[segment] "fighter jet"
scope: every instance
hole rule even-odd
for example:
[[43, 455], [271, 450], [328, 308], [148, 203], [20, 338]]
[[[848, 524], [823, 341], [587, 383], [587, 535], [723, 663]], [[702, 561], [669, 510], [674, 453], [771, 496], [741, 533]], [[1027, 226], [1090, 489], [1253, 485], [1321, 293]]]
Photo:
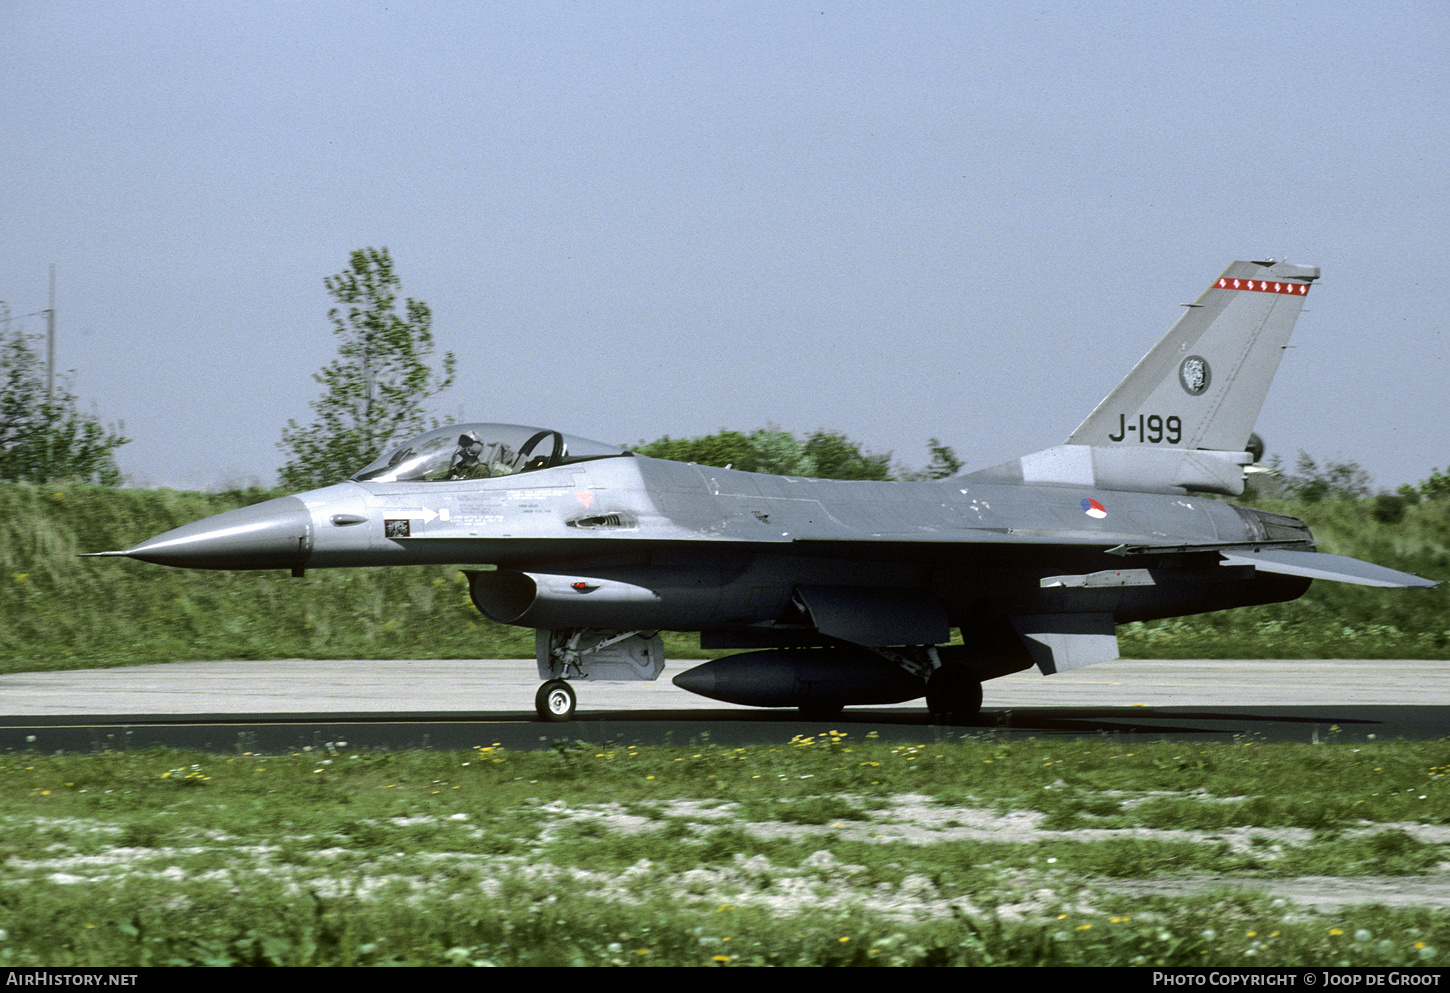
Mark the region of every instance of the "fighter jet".
[[1272, 260], [1232, 263], [1062, 445], [946, 480], [914, 482], [840, 481], [775, 476], [661, 460], [546, 428], [480, 423], [447, 425], [398, 445], [342, 483], [228, 512], [166, 533], [124, 551], [94, 553], [194, 569], [250, 570], [453, 564], [465, 566], [474, 605], [493, 621], [536, 629], [539, 717], [550, 722], [572, 719], [580, 680], [656, 680], [665, 667], [660, 630], [698, 632], [703, 649], [741, 649], [675, 676], [679, 688], [719, 700], [831, 716], [844, 707], [920, 699], [945, 720], [970, 721], [981, 708], [982, 681], [1035, 667], [1050, 675], [1118, 657], [1115, 624], [1297, 599], [1315, 579], [1388, 587], [1433, 587], [1437, 583], [1354, 559], [1316, 552], [1309, 529], [1301, 520], [1204, 496], [1242, 494], [1251, 433], [1290, 334], [1320, 268]]

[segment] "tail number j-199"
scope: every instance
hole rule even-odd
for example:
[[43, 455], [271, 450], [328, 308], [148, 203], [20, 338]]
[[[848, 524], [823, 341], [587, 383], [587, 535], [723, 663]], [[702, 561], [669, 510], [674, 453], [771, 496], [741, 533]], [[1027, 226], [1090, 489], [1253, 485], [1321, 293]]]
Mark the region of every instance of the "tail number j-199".
[[1137, 442], [1176, 444], [1180, 442], [1182, 433], [1181, 419], [1177, 416], [1138, 415], [1136, 424], [1127, 421], [1125, 415], [1119, 414], [1119, 432], [1108, 435], [1111, 442], [1123, 442], [1127, 437], [1136, 435]]

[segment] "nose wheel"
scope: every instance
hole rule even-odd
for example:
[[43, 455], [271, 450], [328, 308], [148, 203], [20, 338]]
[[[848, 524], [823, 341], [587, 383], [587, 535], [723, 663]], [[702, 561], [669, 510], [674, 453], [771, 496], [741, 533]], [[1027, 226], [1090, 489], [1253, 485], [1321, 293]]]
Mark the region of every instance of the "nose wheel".
[[576, 694], [568, 682], [561, 679], [555, 679], [544, 683], [537, 692], [535, 701], [537, 713], [542, 720], [549, 722], [567, 722], [573, 719], [577, 702]]

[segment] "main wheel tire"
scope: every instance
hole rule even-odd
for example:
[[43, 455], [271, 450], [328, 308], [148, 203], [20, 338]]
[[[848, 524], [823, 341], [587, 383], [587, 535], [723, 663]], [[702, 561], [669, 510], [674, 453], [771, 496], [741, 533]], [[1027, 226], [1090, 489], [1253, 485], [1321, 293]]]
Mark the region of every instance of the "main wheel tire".
[[544, 683], [539, 689], [536, 695], [536, 711], [541, 719], [548, 722], [566, 722], [573, 719], [577, 703], [577, 696], [567, 681], [555, 679]]
[[980, 712], [983, 697], [981, 684], [964, 666], [948, 664], [939, 667], [931, 675], [927, 683], [926, 700], [929, 711], [932, 715], [950, 723], [966, 723], [975, 719]]

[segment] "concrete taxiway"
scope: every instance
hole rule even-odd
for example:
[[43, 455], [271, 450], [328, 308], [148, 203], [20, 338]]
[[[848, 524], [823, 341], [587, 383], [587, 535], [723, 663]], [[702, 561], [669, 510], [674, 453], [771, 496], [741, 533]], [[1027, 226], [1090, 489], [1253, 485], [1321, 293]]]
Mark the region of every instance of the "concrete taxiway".
[[[473, 660], [339, 661], [279, 660], [257, 661], [185, 662], [109, 669], [0, 675], [0, 715], [71, 717], [328, 714], [511, 714], [532, 718], [534, 695], [540, 683], [533, 660]], [[1401, 706], [1450, 707], [1450, 661], [1390, 660], [1119, 660], [1049, 677], [1030, 671], [985, 683], [984, 710], [1035, 708]], [[730, 711], [760, 714], [759, 710], [708, 700], [677, 689], [669, 679], [698, 662], [671, 662], [658, 682], [578, 682], [580, 716], [599, 711]], [[924, 711], [920, 700], [871, 711]]]
[[892, 706], [851, 708], [828, 721], [808, 720], [793, 710], [762, 710], [709, 701], [676, 689], [668, 677], [696, 663], [674, 662], [657, 683], [578, 683], [579, 710], [572, 724], [544, 723], [536, 717], [532, 701], [539, 682], [532, 660], [282, 661], [182, 662], [125, 668], [0, 676], [0, 750], [79, 751], [162, 746], [221, 752], [290, 750], [311, 747], [466, 749], [494, 742], [515, 749], [548, 748], [562, 739], [675, 745], [704, 739], [720, 745], [776, 743], [834, 728], [889, 741], [952, 740], [964, 736], [1140, 735], [1177, 740], [1224, 741], [1247, 736], [1266, 741], [1438, 740], [1450, 737], [1450, 663], [1446, 661], [1117, 661], [1047, 678], [1031, 672], [988, 682], [982, 715], [971, 726], [939, 725], [918, 701]]

